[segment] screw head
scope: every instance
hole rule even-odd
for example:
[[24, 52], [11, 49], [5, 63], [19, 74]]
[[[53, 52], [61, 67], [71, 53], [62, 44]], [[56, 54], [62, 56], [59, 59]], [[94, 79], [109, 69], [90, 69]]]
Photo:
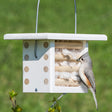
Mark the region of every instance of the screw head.
[[48, 67], [46, 65], [44, 68], [44, 72], [48, 72]]
[[25, 66], [24, 71], [27, 72], [29, 71], [29, 67], [27, 66]]
[[28, 48], [29, 47], [29, 43], [27, 42], [25, 42], [24, 45], [25, 48]]
[[48, 59], [48, 55], [46, 53], [44, 56], [45, 61], [46, 60]]
[[28, 85], [29, 83], [29, 79], [25, 79], [24, 81], [25, 85]]
[[45, 47], [43, 48], [48, 48], [48, 44], [49, 46], [48, 42], [44, 42], [43, 46]]
[[35, 88], [35, 92], [39, 91], [37, 90], [39, 89]]
[[26, 54], [24, 57], [25, 60], [29, 60], [29, 55]]

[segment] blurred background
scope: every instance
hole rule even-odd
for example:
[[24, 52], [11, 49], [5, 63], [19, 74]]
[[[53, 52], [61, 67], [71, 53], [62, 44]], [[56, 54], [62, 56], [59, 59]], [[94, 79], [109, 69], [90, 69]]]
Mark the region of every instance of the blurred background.
[[[13, 89], [18, 92], [17, 100], [18, 104], [24, 108], [23, 112], [45, 112], [49, 107], [52, 104], [47, 101], [50, 101], [54, 96], [57, 97], [61, 94], [26, 94], [22, 92], [22, 41], [14, 40], [4, 40], [3, 38], [4, 34], [9, 33], [34, 33], [35, 31], [36, 12], [37, 0], [0, 0], [0, 112], [11, 112], [11, 106], [8, 95], [8, 92]], [[111, 58], [112, 52], [112, 0], [77, 0], [77, 16], [78, 33], [91, 34], [106, 34], [108, 37], [108, 41], [93, 41], [89, 42], [89, 52], [91, 57], [93, 61], [93, 69], [96, 81], [96, 88], [97, 92], [96, 93], [98, 101], [99, 107], [100, 112], [112, 112], [112, 56]], [[64, 33], [74, 33], [74, 0], [40, 0], [39, 23], [39, 27], [38, 32]], [[85, 94], [68, 94], [63, 97], [60, 102], [62, 108], [62, 112], [95, 112], [95, 106], [94, 101], [92, 95], [89, 90], [89, 92]]]

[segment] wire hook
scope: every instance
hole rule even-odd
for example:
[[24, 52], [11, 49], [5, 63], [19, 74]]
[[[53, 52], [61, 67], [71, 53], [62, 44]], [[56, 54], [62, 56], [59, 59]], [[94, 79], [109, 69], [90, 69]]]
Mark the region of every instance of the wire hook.
[[76, 0], [74, 0], [75, 12], [75, 35], [77, 32], [77, 9], [76, 4]]
[[[35, 33], [39, 32], [38, 31], [38, 18], [39, 8], [40, 0], [38, 0], [37, 6], [37, 10], [36, 21], [36, 29]], [[37, 40], [35, 40], [34, 53], [35, 58], [39, 58], [37, 56]]]
[[[75, 35], [77, 32], [77, 11], [76, 4], [76, 0], [74, 0], [75, 12]], [[37, 34], [38, 30], [38, 18], [39, 8], [40, 0], [38, 0], [37, 6], [37, 10], [36, 23], [36, 31], [35, 31]], [[39, 58], [37, 56], [37, 40], [35, 40], [34, 53], [35, 58]]]

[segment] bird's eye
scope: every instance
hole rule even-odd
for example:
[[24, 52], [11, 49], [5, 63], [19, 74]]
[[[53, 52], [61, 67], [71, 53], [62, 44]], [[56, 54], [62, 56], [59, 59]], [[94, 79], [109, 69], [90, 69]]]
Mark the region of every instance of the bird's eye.
[[83, 61], [83, 58], [80, 59]]

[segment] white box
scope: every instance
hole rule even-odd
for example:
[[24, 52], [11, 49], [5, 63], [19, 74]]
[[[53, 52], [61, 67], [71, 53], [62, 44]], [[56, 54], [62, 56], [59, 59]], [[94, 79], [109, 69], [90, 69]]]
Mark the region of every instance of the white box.
[[[27, 34], [6, 34], [3, 38], [6, 39], [23, 40], [23, 92], [30, 93], [28, 92], [47, 93], [85, 93], [88, 91], [86, 86], [80, 82], [79, 78], [78, 77], [78, 70], [79, 64], [75, 62], [76, 59], [85, 53], [88, 52], [88, 46], [87, 41], [94, 40], [107, 40], [107, 36], [105, 35], [75, 34], [63, 34], [57, 33], [59, 34], [53, 33], [31, 33]], [[36, 49], [37, 59], [34, 54], [35, 44], [35, 40], [37, 40], [37, 51]]]

